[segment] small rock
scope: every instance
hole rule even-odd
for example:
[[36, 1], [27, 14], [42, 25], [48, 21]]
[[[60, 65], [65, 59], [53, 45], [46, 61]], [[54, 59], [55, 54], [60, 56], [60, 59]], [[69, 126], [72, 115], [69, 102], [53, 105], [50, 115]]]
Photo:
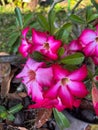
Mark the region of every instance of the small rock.
[[81, 110], [81, 115], [84, 120], [88, 122], [93, 123], [95, 119], [95, 115], [93, 111], [87, 110], [83, 110], [82, 112]]
[[24, 108], [27, 108], [29, 104], [30, 105], [32, 103], [30, 99], [31, 98], [27, 96], [23, 98], [23, 104]]
[[24, 123], [24, 115], [22, 111], [18, 112], [15, 116], [14, 125], [18, 126], [22, 126]]

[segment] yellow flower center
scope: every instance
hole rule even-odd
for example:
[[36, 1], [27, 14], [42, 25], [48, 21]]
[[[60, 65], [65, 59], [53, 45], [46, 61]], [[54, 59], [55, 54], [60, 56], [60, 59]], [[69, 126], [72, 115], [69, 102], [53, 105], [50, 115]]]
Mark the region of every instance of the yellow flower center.
[[66, 78], [62, 78], [61, 81], [61, 83], [63, 86], [67, 84], [70, 80], [71, 79]]

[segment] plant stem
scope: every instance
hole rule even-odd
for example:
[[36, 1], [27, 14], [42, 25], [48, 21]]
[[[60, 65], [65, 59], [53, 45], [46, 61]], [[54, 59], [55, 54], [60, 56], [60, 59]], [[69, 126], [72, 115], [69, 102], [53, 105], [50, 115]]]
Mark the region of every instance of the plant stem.
[[75, 5], [72, 10], [71, 13], [72, 14], [73, 14], [75, 10], [83, 0], [79, 0]]

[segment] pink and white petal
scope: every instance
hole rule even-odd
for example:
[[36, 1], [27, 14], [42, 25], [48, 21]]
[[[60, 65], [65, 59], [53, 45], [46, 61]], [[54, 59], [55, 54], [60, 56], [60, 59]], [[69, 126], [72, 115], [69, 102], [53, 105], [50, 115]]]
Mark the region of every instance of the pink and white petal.
[[59, 80], [67, 76], [69, 73], [66, 69], [62, 68], [60, 65], [56, 64], [55, 64], [51, 67], [53, 67], [53, 71], [54, 79], [58, 81]]
[[83, 50], [83, 51], [86, 56], [90, 56], [95, 55], [96, 47], [96, 42], [92, 42], [87, 45], [86, 46]]
[[96, 35], [96, 34], [93, 30], [89, 29], [85, 29], [81, 34], [79, 40], [83, 43], [81, 44], [86, 45], [90, 43], [91, 42], [95, 41]]
[[67, 84], [70, 91], [72, 95], [80, 98], [84, 98], [86, 95], [87, 97], [88, 91], [86, 88], [86, 87], [83, 82], [73, 81], [69, 81], [71, 82], [67, 82], [69, 83]]
[[26, 38], [26, 36], [30, 28], [28, 27], [27, 27], [22, 30], [22, 34], [23, 38]]
[[72, 108], [73, 104], [73, 98], [70, 92], [71, 91], [69, 91], [67, 86], [61, 86], [59, 89], [59, 94], [58, 95], [61, 100], [62, 104], [67, 108]]
[[37, 62], [34, 60], [30, 58], [29, 57], [26, 63], [26, 66], [31, 70], [37, 71], [36, 70], [40, 67], [44, 67], [45, 65], [45, 63], [43, 62]]
[[68, 46], [68, 49], [72, 51], [78, 51], [82, 49], [82, 46], [80, 45], [78, 40], [73, 40], [73, 42], [72, 40]]
[[77, 81], [81, 81], [85, 79], [87, 75], [88, 72], [87, 69], [86, 65], [83, 65], [82, 67], [74, 71], [66, 77], [70, 78], [68, 79], [75, 81], [73, 80]]
[[29, 68], [25, 65], [21, 72], [15, 77], [18, 78], [28, 77]]
[[27, 84], [29, 85], [25, 84], [26, 91], [27, 89], [27, 94], [30, 96], [32, 93], [31, 83], [29, 83]]
[[36, 30], [33, 28], [32, 31], [32, 40], [34, 44], [44, 45], [42, 44], [46, 43], [47, 39], [47, 35], [48, 36], [46, 32], [40, 32]]
[[39, 84], [49, 86], [52, 84], [53, 74], [52, 68], [50, 67], [48, 68], [39, 68], [36, 72], [36, 79]]
[[57, 60], [58, 56], [56, 53], [52, 53], [51, 50], [47, 53], [46, 52], [46, 56], [53, 60]]
[[59, 92], [60, 83], [59, 82], [53, 86], [51, 86], [51, 88], [45, 93], [44, 97], [47, 98], [51, 98], [52, 99], [57, 97]]
[[54, 36], [49, 36], [47, 42], [48, 44], [49, 42], [50, 49], [53, 53], [57, 53], [58, 50], [62, 43], [60, 40], [58, 40], [54, 39]]
[[57, 100], [58, 98], [58, 104], [56, 105], [54, 105], [57, 110], [59, 111], [63, 111], [66, 107], [66, 106], [62, 104], [61, 100], [58, 96]]
[[24, 39], [22, 39], [22, 42], [18, 49], [18, 50], [22, 55], [23, 57], [27, 57], [28, 55], [29, 50], [30, 46], [30, 44], [28, 44], [28, 42]]
[[36, 102], [39, 102], [43, 100], [43, 96], [42, 87], [35, 81], [33, 82], [32, 82], [31, 86], [32, 96], [32, 100]]

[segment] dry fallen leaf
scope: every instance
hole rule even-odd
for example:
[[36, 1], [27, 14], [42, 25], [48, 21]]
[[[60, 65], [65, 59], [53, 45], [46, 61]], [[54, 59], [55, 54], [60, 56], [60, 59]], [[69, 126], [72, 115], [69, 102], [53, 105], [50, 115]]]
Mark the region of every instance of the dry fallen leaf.
[[38, 108], [37, 115], [35, 121], [34, 127], [35, 126], [37, 128], [41, 128], [39, 127], [43, 126], [43, 124], [44, 124], [48, 121], [51, 116], [52, 112], [52, 109], [50, 109], [40, 108], [39, 110]]
[[18, 127], [19, 130], [28, 130], [24, 127]]
[[[0, 82], [2, 82], [2, 79], [10, 74], [11, 70], [11, 66], [10, 63], [2, 63], [4, 62], [0, 63]], [[10, 54], [4, 52], [0, 52], [0, 56], [5, 56]]]
[[16, 70], [15, 68], [12, 72], [11, 70], [11, 73], [5, 77], [3, 79], [1, 83], [1, 95], [2, 97], [6, 97], [9, 92], [10, 88], [10, 83], [13, 77]]

